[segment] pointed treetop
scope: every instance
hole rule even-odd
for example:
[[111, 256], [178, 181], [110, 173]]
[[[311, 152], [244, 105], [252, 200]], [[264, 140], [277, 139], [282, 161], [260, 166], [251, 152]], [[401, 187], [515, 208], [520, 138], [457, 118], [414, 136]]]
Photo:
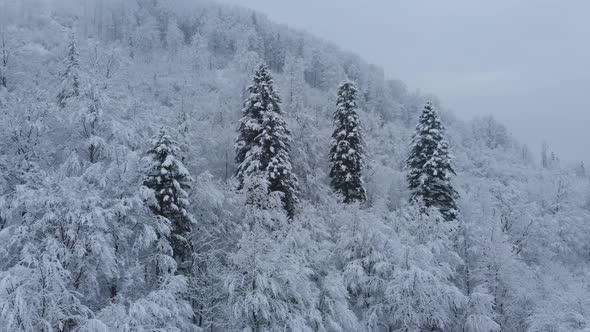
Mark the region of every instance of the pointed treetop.
[[352, 82], [345, 82], [339, 86], [337, 101], [337, 106], [333, 116], [334, 122], [334, 131], [332, 135], [332, 139], [330, 153], [330, 169], [331, 185], [335, 192], [343, 196], [345, 204], [356, 201], [362, 202], [366, 200], [366, 192], [363, 185], [362, 176], [362, 170], [365, 165], [364, 156], [364, 144], [361, 133], [360, 122], [357, 112], [357, 90], [355, 86]]
[[346, 81], [342, 83], [341, 83], [338, 90], [338, 99], [337, 103], [339, 104], [342, 102], [346, 101], [350, 103], [350, 106], [356, 106], [356, 96], [358, 91], [355, 85], [352, 81]]
[[455, 220], [458, 214], [457, 202], [458, 194], [451, 184], [450, 178], [455, 172], [451, 164], [451, 158], [448, 151], [449, 145], [444, 136], [445, 129], [437, 113], [429, 101], [425, 106], [421, 115], [412, 140], [411, 150], [407, 162], [408, 172], [407, 176], [413, 202], [420, 202], [428, 208], [433, 207], [439, 209], [446, 221]]
[[192, 254], [191, 244], [189, 240], [192, 227], [195, 221], [189, 210], [190, 204], [188, 191], [191, 187], [192, 177], [181, 161], [177, 158], [177, 154], [180, 150], [177, 143], [167, 134], [165, 129], [161, 128], [159, 132], [152, 141], [152, 147], [148, 152], [151, 158], [144, 185], [154, 191], [155, 202], [149, 205], [154, 214], [164, 218], [169, 222], [171, 236], [164, 236], [170, 243], [172, 250], [173, 256], [177, 261], [180, 270], [184, 273], [191, 260]]
[[284, 205], [291, 217], [294, 211], [294, 206], [297, 200], [296, 194], [297, 180], [292, 171], [290, 156], [290, 145], [291, 141], [290, 134], [280, 108], [281, 100], [278, 94], [274, 91], [272, 77], [266, 66], [263, 64], [254, 72], [253, 83], [248, 89], [249, 95], [244, 104], [243, 116], [240, 122], [239, 134], [235, 144], [236, 154], [235, 160], [238, 164], [236, 175], [242, 188], [247, 177], [253, 176], [256, 172], [264, 172], [270, 185], [268, 190], [282, 192]]
[[80, 96], [80, 67], [78, 59], [79, 55], [76, 39], [73, 32], [70, 36], [70, 40], [66, 48], [65, 55], [63, 62], [65, 68], [61, 75], [61, 89], [57, 97], [58, 103], [63, 109], [67, 104], [68, 100]]

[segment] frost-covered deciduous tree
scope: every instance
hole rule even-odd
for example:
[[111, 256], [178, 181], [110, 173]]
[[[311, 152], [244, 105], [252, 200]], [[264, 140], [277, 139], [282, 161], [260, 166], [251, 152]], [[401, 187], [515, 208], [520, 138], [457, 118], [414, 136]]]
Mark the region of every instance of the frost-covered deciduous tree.
[[180, 47], [184, 45], [184, 35], [180, 29], [176, 20], [171, 18], [168, 23], [166, 30], [166, 34], [165, 45], [168, 50], [174, 55], [178, 53]]
[[484, 285], [480, 285], [473, 290], [469, 297], [466, 310], [466, 319], [464, 325], [465, 332], [496, 332], [501, 330], [501, 326], [494, 320], [496, 314], [494, 310], [494, 299]]
[[[41, 173], [19, 188], [15, 194], [8, 218], [8, 226], [0, 232], [3, 243], [1, 252], [3, 260], [0, 276], [0, 302], [2, 327], [12, 331], [93, 330], [91, 326], [100, 330], [144, 331], [156, 328], [186, 330], [190, 325], [190, 308], [183, 298], [187, 291], [186, 281], [184, 277], [174, 275], [176, 264], [171, 255], [158, 251], [157, 247], [171, 247], [163, 240], [158, 238], [157, 234], [169, 234], [169, 229], [155, 219], [142, 202], [150, 195], [140, 189], [138, 160], [131, 152], [120, 165], [84, 164], [74, 151], [55, 172]], [[153, 274], [153, 266], [166, 267], [156, 279]], [[110, 187], [111, 181], [117, 181], [117, 188]]]
[[362, 179], [362, 170], [365, 165], [364, 156], [364, 149], [360, 123], [357, 111], [357, 90], [352, 82], [345, 82], [339, 88], [337, 102], [337, 108], [333, 115], [335, 128], [332, 137], [330, 152], [330, 170], [331, 184], [336, 193], [342, 195], [345, 203], [356, 202], [354, 201], [363, 202], [366, 200], [366, 194]]
[[191, 41], [191, 46], [192, 50], [191, 55], [193, 59], [192, 61], [192, 65], [195, 72], [203, 73], [204, 72], [211, 69], [211, 56], [207, 48], [207, 44], [205, 39], [197, 32], [193, 37]]
[[489, 149], [502, 148], [506, 148], [510, 145], [511, 140], [506, 127], [499, 123], [491, 116], [488, 116], [474, 119], [471, 124], [472, 125], [473, 135], [479, 141], [486, 145]]
[[190, 187], [191, 177], [188, 171], [178, 158], [179, 148], [176, 142], [162, 129], [157, 136], [153, 139], [152, 146], [148, 153], [150, 161], [144, 185], [154, 191], [155, 201], [150, 206], [153, 212], [161, 218], [162, 222], [169, 224], [171, 234], [160, 234], [160, 236], [169, 237], [169, 241], [172, 248], [173, 256], [177, 261], [180, 270], [185, 270], [191, 265], [192, 251], [191, 242], [189, 238], [194, 220], [188, 211], [189, 204], [187, 191]]
[[286, 77], [285, 89], [286, 93], [285, 98], [285, 105], [288, 112], [295, 115], [301, 112], [305, 106], [306, 102], [305, 87], [304, 68], [303, 58], [292, 54], [287, 54], [285, 60], [284, 73]]
[[336, 264], [341, 272], [343, 284], [346, 288], [351, 310], [355, 312], [363, 327], [368, 330], [377, 330], [387, 326], [387, 316], [391, 314], [386, 308], [385, 292], [387, 283], [394, 268], [392, 257], [396, 254], [395, 250], [397, 243], [392, 231], [380, 218], [369, 218], [365, 212], [358, 209], [358, 206], [351, 206], [344, 209], [337, 215], [338, 221], [344, 225], [339, 231], [337, 245]]
[[114, 271], [115, 260], [113, 246], [110, 240], [108, 218], [110, 207], [101, 200], [101, 188], [91, 185], [86, 179], [91, 178], [92, 169], [84, 171], [74, 152], [56, 173], [40, 173], [36, 180], [19, 187], [15, 194], [8, 227], [2, 232], [6, 245], [3, 249], [3, 266], [0, 278], [0, 305], [3, 309], [0, 321], [7, 323], [2, 327], [15, 331], [73, 329], [92, 317], [92, 302], [85, 295], [101, 294], [102, 280]]
[[[527, 232], [530, 221], [521, 217], [535, 211], [531, 207], [524, 205], [510, 195], [504, 195], [512, 199], [505, 202], [494, 201], [494, 192], [490, 190], [487, 192], [476, 189], [483, 184], [472, 183], [469, 196], [462, 198], [470, 202], [469, 206], [465, 206], [463, 217], [464, 222], [461, 228], [461, 250], [464, 261], [464, 267], [458, 278], [465, 280], [465, 293], [469, 298], [465, 313], [463, 326], [478, 324], [484, 324], [492, 326], [495, 321], [504, 331], [519, 331], [525, 329], [524, 321], [532, 309], [529, 296], [533, 291], [533, 277], [527, 269], [520, 255], [527, 243]], [[487, 301], [491, 298], [492, 302], [491, 309]], [[502, 188], [505, 193], [510, 191], [506, 188]], [[511, 239], [510, 234], [519, 236]], [[484, 185], [492, 187], [490, 183]]]
[[96, 88], [93, 87], [86, 93], [87, 105], [83, 110], [84, 113], [81, 116], [82, 127], [81, 134], [84, 140], [83, 147], [83, 152], [91, 163], [97, 162], [107, 154], [107, 143], [104, 135], [107, 129], [107, 125], [103, 115], [103, 102], [101, 94]]
[[239, 134], [235, 145], [236, 153], [236, 160], [238, 164], [237, 177], [243, 187], [245, 178], [259, 172], [263, 172], [269, 182], [268, 189], [272, 192], [281, 192], [283, 205], [289, 216], [293, 216], [297, 200], [297, 177], [293, 172], [291, 164], [290, 149], [291, 137], [280, 107], [281, 100], [278, 93], [274, 90], [272, 76], [265, 65], [261, 65], [254, 73], [252, 85], [248, 88], [249, 96], [244, 104], [243, 116], [240, 122]]
[[411, 150], [407, 162], [408, 173], [407, 177], [413, 200], [422, 202], [427, 208], [434, 207], [438, 209], [447, 221], [455, 220], [459, 213], [457, 204], [458, 194], [451, 182], [451, 175], [455, 174], [449, 154], [449, 144], [445, 137], [445, 130], [437, 113], [431, 103], [427, 103], [421, 115], [412, 140]]
[[585, 178], [586, 176], [586, 169], [585, 164], [582, 160], [578, 166], [576, 170], [576, 175], [582, 178]]
[[309, 280], [311, 270], [303, 264], [301, 258], [288, 251], [283, 244], [286, 234], [287, 216], [282, 207], [280, 193], [269, 191], [269, 184], [266, 174], [261, 172], [250, 175], [244, 179], [244, 195], [246, 195], [246, 207], [243, 225], [243, 235], [237, 245], [237, 251], [230, 256], [230, 272], [227, 276], [225, 284], [229, 297], [228, 309], [231, 324], [227, 327], [232, 330], [255, 331], [277, 331], [282, 330], [313, 331], [309, 324], [308, 313], [316, 302], [308, 297], [315, 295], [310, 290], [313, 286]]
[[410, 206], [400, 211], [397, 221], [400, 239], [402, 244], [401, 249], [396, 257], [396, 266], [386, 287], [384, 296], [386, 300], [389, 324], [399, 331], [422, 331], [455, 330], [455, 324], [454, 313], [461, 309], [465, 302], [465, 297], [462, 293], [453, 283], [458, 266], [463, 263], [455, 251], [451, 239], [455, 228], [452, 221], [446, 223], [436, 209], [424, 212], [422, 207]]
[[320, 212], [314, 205], [304, 202], [301, 211], [291, 225], [290, 246], [297, 248], [298, 255], [305, 258], [313, 272], [311, 279], [317, 290], [317, 305], [311, 317], [311, 325], [314, 330], [321, 331], [353, 331], [362, 330], [359, 321], [349, 303], [350, 296], [344, 282], [340, 260], [338, 241], [345, 223], [340, 220], [341, 212], [341, 204], [337, 202], [335, 198], [331, 198], [326, 187], [325, 200]]

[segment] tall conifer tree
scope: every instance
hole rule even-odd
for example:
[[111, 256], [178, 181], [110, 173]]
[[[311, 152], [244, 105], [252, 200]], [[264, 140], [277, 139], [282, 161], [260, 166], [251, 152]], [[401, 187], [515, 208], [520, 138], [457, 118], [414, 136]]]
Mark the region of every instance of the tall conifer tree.
[[445, 129], [441, 122], [440, 117], [429, 101], [424, 108], [419, 120], [412, 142], [410, 154], [407, 161], [408, 173], [407, 177], [413, 201], [422, 201], [425, 206], [439, 209], [444, 218], [448, 221], [457, 219], [458, 214], [457, 202], [458, 194], [451, 183], [451, 175], [455, 175], [448, 152], [449, 146], [448, 142], [445, 138]]
[[280, 107], [281, 99], [273, 87], [273, 81], [270, 73], [265, 65], [261, 65], [255, 72], [252, 85], [248, 87], [249, 96], [244, 104], [243, 116], [240, 121], [239, 134], [235, 145], [238, 167], [236, 175], [240, 183], [240, 187], [243, 187], [245, 178], [259, 172], [263, 172], [267, 177], [269, 192], [281, 192], [283, 205], [289, 216], [293, 216], [297, 197], [297, 177], [292, 171], [290, 152], [291, 137]]
[[345, 204], [355, 201], [362, 202], [366, 200], [366, 192], [363, 186], [362, 175], [362, 171], [364, 164], [364, 150], [359, 118], [357, 111], [357, 90], [353, 83], [349, 82], [345, 82], [339, 88], [337, 100], [337, 108], [333, 115], [335, 127], [332, 137], [332, 144], [330, 152], [330, 168], [331, 184], [334, 190], [343, 196]]
[[79, 53], [75, 37], [72, 33], [71, 39], [66, 49], [66, 56], [64, 60], [64, 65], [65, 69], [61, 75], [61, 89], [57, 97], [58, 103], [62, 108], [66, 106], [67, 101], [72, 98], [80, 96], [80, 76]]
[[151, 163], [149, 167], [147, 177], [144, 184], [155, 192], [156, 203], [150, 206], [153, 213], [166, 219], [170, 224], [170, 230], [169, 241], [173, 252], [173, 256], [177, 261], [180, 271], [185, 270], [190, 263], [192, 252], [189, 236], [192, 229], [193, 219], [188, 212], [189, 203], [187, 190], [190, 189], [190, 183], [192, 179], [187, 169], [177, 157], [180, 150], [177, 143], [162, 129], [153, 142], [153, 146], [148, 152], [151, 158]]
[[7, 88], [7, 76], [6, 78], [7, 72], [6, 74], [7, 69], [9, 56], [5, 35], [3, 32], [0, 36], [0, 45], [2, 48], [0, 54], [0, 87]]

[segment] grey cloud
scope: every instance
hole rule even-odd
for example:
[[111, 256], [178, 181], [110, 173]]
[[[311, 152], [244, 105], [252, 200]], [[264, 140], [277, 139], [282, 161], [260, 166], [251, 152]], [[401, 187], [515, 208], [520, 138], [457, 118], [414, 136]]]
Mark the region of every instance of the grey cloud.
[[515, 136], [530, 145], [533, 151], [538, 151], [543, 140], [547, 140], [564, 160], [575, 161], [582, 159], [590, 162], [590, 152], [586, 148], [590, 132], [579, 124], [590, 122], [590, 112], [585, 99], [590, 89], [590, 47], [587, 42], [590, 24], [586, 17], [590, 10], [590, 2], [579, 0], [564, 1], [550, 0], [521, 0], [476, 1], [466, 0], [432, 1], [424, 0], [407, 1], [375, 0], [310, 0], [288, 1], [258, 0], [224, 0], [226, 2], [252, 8], [268, 14], [271, 19], [306, 30], [359, 54], [369, 61], [383, 67], [389, 77], [403, 79], [409, 86], [437, 94], [445, 105], [465, 120], [477, 115], [492, 114], [507, 125]]

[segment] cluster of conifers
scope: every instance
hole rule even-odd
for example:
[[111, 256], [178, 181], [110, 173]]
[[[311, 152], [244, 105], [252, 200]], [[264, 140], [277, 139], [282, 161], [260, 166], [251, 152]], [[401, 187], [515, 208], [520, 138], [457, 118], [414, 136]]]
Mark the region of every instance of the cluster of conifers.
[[[236, 176], [242, 189], [245, 178], [256, 174], [266, 179], [269, 191], [281, 193], [284, 207], [290, 218], [294, 215], [297, 201], [297, 178], [292, 169], [290, 154], [291, 137], [282, 113], [280, 96], [274, 89], [272, 76], [266, 65], [262, 64], [255, 71], [252, 84], [248, 88], [249, 95], [244, 104], [243, 116], [240, 121], [239, 135], [235, 144], [237, 168]], [[437, 113], [429, 101], [422, 111], [411, 145], [410, 153], [406, 163], [408, 184], [412, 195], [410, 201], [422, 204], [426, 208], [437, 208], [446, 221], [456, 219], [458, 214], [457, 204], [458, 194], [451, 184], [450, 175], [455, 173], [451, 165], [448, 142], [445, 138], [445, 130]], [[333, 115], [334, 127], [329, 156], [331, 185], [335, 192], [343, 197], [343, 203], [362, 202], [366, 201], [366, 191], [363, 184], [362, 172], [365, 165], [364, 145], [358, 112], [357, 89], [352, 82], [344, 82], [338, 89], [336, 110]], [[78, 52], [74, 37], [67, 49], [65, 63], [66, 70], [63, 76], [64, 90], [58, 95], [58, 103], [63, 106], [68, 99], [79, 94], [79, 79], [76, 73]]]
[[[279, 94], [274, 90], [272, 75], [264, 64], [254, 72], [252, 85], [248, 87], [249, 96], [244, 104], [243, 115], [240, 121], [238, 137], [235, 144], [237, 168], [236, 176], [240, 189], [253, 190], [250, 179], [262, 179], [266, 191], [280, 194], [283, 207], [289, 217], [294, 217], [298, 200], [298, 180], [292, 168], [290, 153], [291, 136], [280, 107], [281, 101]], [[426, 209], [437, 209], [446, 221], [456, 220], [458, 214], [457, 204], [458, 194], [451, 184], [450, 175], [455, 173], [452, 167], [448, 150], [449, 145], [444, 136], [444, 128], [431, 103], [427, 103], [422, 112], [413, 138], [407, 164], [407, 177], [412, 201]], [[352, 82], [345, 82], [339, 86], [336, 110], [333, 115], [334, 124], [329, 157], [331, 185], [344, 203], [364, 203], [367, 197], [362, 172], [366, 165], [363, 136], [358, 113], [357, 89]], [[181, 263], [190, 257], [190, 242], [186, 238], [192, 222], [188, 213], [188, 195], [185, 190], [190, 188], [190, 176], [180, 161], [175, 158], [179, 148], [166, 132], [161, 132], [154, 141], [154, 145], [149, 152], [154, 162], [144, 184], [155, 191], [158, 204], [151, 207], [153, 212], [171, 221], [172, 245], [175, 258]]]
[[[297, 179], [292, 169], [289, 153], [290, 136], [280, 108], [280, 98], [274, 89], [271, 74], [265, 65], [261, 65], [254, 73], [253, 83], [248, 89], [250, 94], [245, 103], [236, 145], [238, 169], [237, 176], [243, 186], [244, 177], [260, 172], [266, 176], [270, 190], [282, 193], [284, 208], [291, 217], [294, 213], [297, 200]], [[411, 145], [411, 149], [407, 162], [407, 179], [412, 194], [411, 201], [423, 204], [425, 208], [437, 208], [446, 221], [456, 219], [458, 212], [456, 202], [458, 195], [450, 180], [450, 175], [455, 173], [452, 167], [448, 151], [449, 147], [441, 120], [431, 103], [427, 103], [420, 117]], [[364, 202], [366, 198], [362, 172], [365, 166], [364, 144], [358, 112], [357, 89], [352, 82], [344, 82], [338, 89], [336, 110], [333, 115], [334, 125], [329, 157], [330, 167], [329, 173], [333, 190], [342, 197], [344, 203]]]

